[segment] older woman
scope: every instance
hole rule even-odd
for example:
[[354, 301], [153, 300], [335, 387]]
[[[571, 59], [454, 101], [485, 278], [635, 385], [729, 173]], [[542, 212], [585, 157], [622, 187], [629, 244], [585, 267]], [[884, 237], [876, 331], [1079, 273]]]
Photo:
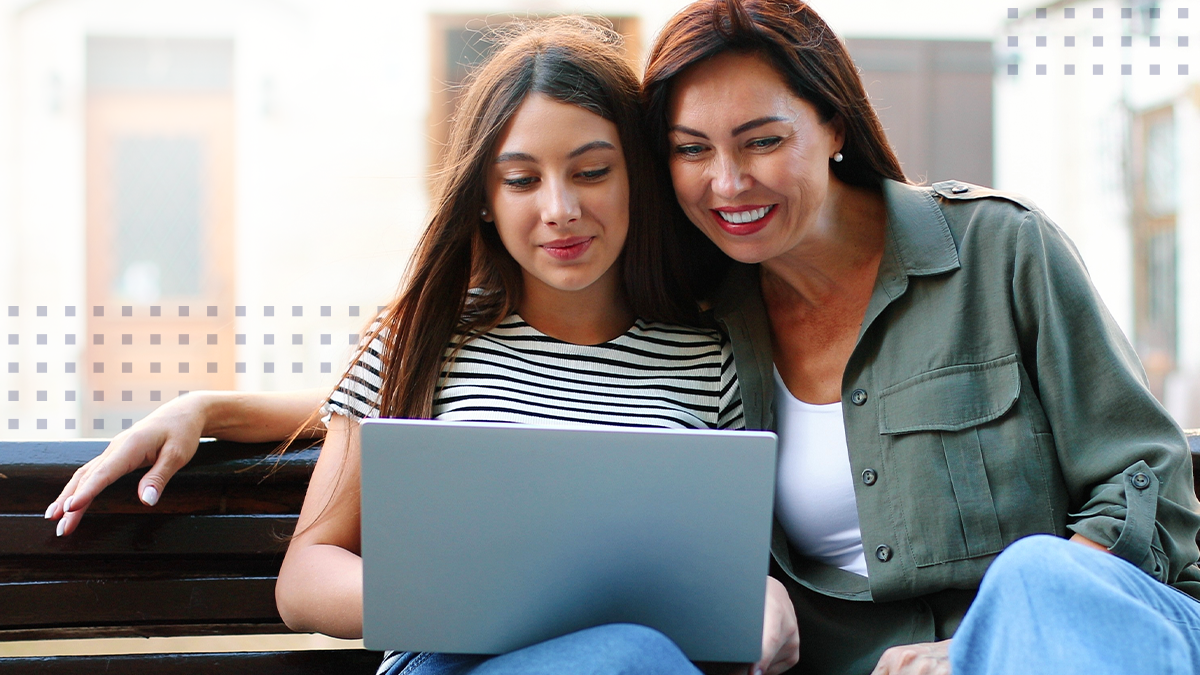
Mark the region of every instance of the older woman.
[[845, 47], [809, 6], [790, 0], [702, 0], [677, 13], [655, 41], [643, 85], [645, 102], [684, 214], [733, 262], [713, 297], [715, 316], [733, 340], [748, 427], [774, 428], [781, 436], [772, 574], [787, 586], [799, 623], [803, 672], [846, 673], [928, 666], [965, 672], [1191, 672], [1200, 657], [1200, 605], [1165, 584], [1195, 595], [1200, 590], [1196, 536], [1200, 525], [1185, 439], [1147, 389], [1136, 356], [1096, 294], [1072, 244], [1043, 213], [1024, 199], [953, 181], [920, 188], [906, 182]]

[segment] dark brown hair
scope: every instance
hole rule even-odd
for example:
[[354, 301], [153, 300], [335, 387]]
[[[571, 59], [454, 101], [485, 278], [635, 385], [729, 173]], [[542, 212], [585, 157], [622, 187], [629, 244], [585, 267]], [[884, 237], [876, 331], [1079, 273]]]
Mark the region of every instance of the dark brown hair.
[[666, 158], [668, 122], [666, 117], [673, 79], [692, 66], [726, 51], [760, 54], [782, 75], [794, 95], [814, 105], [823, 122], [840, 118], [845, 130], [842, 162], [831, 162], [831, 170], [841, 182], [861, 187], [878, 188], [882, 178], [906, 182], [902, 168], [869, 101], [857, 69], [844, 45], [827, 25], [806, 3], [793, 0], [698, 0], [674, 15], [657, 37], [650, 53], [643, 84], [642, 98], [655, 147]]
[[[503, 245], [494, 225], [483, 220], [480, 212], [486, 201], [486, 180], [500, 134], [525, 99], [534, 92], [586, 109], [616, 124], [626, 165], [629, 184], [629, 227], [620, 263], [626, 300], [636, 315], [646, 320], [690, 324], [700, 321], [698, 308], [685, 281], [687, 252], [685, 238], [693, 228], [661, 227], [672, 215], [669, 186], [656, 165], [639, 104], [639, 80], [623, 51], [621, 35], [584, 17], [560, 17], [529, 22], [513, 22], [495, 30], [487, 39], [498, 46], [493, 55], [467, 78], [463, 97], [457, 109], [443, 165], [434, 182], [430, 219], [410, 260], [399, 293], [370, 325], [343, 379], [377, 336], [382, 343], [380, 417], [428, 419], [451, 344], [492, 329], [518, 308], [523, 288], [521, 269]], [[316, 435], [317, 410], [276, 451], [281, 453], [301, 435]]]
[[363, 344], [375, 335], [383, 336], [381, 417], [429, 418], [448, 348], [457, 335], [473, 336], [488, 331], [517, 309], [522, 293], [522, 272], [501, 242], [494, 225], [483, 220], [479, 212], [486, 200], [486, 179], [499, 136], [522, 102], [534, 92], [597, 114], [617, 126], [629, 178], [629, 228], [621, 263], [625, 296], [637, 317], [683, 324], [695, 321], [696, 310], [682, 281], [684, 265], [678, 247], [670, 246], [656, 226], [670, 207], [647, 140], [639, 103], [639, 81], [622, 50], [620, 35], [583, 17], [563, 17], [505, 26], [494, 38], [501, 43], [492, 57], [469, 76], [449, 140], [444, 165], [434, 185], [430, 221], [414, 252], [400, 293], [387, 307]]

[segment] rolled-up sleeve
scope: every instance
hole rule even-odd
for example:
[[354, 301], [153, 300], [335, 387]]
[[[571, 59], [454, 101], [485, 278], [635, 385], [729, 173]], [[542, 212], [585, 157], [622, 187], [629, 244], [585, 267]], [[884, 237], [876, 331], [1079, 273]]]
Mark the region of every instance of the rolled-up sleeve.
[[1184, 567], [1197, 559], [1196, 536], [1200, 526], [1188, 447], [1181, 430], [1147, 388], [1145, 375], [1135, 352], [1100, 299], [1075, 248], [1058, 227], [1037, 210], [1026, 214], [1018, 233], [1013, 280], [1013, 306], [1023, 357], [1050, 425], [1070, 499], [1068, 529], [1102, 545], [1163, 582], [1173, 582]]

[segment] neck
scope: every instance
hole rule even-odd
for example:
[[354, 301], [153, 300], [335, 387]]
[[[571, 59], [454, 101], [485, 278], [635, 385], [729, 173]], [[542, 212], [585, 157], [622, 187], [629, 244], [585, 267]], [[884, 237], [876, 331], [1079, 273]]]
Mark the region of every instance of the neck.
[[873, 190], [849, 186], [832, 177], [824, 206], [818, 213], [815, 225], [797, 246], [785, 253], [762, 263], [764, 285], [781, 286], [808, 302], [818, 306], [827, 300], [848, 293], [860, 294], [865, 284], [868, 294], [873, 285], [886, 241], [886, 206], [881, 194]]
[[577, 345], [592, 345], [607, 342], [625, 333], [634, 322], [635, 317], [624, 297], [615, 264], [613, 269], [587, 288], [575, 291], [565, 291], [551, 287], [527, 274], [524, 280], [523, 296], [518, 310], [522, 318], [537, 330], [553, 338]]

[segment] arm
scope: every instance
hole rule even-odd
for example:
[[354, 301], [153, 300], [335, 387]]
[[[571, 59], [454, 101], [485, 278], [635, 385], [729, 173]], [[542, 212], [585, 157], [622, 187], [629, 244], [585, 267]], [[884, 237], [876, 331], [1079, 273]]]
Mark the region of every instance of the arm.
[[752, 667], [751, 675], [776, 675], [788, 670], [799, 661], [800, 639], [795, 611], [787, 591], [781, 582], [773, 577], [768, 577], [763, 636], [763, 655], [761, 660]]
[[362, 636], [362, 561], [360, 555], [360, 490], [361, 460], [358, 424], [341, 415], [334, 415], [304, 500], [295, 535], [291, 541], [279, 574], [276, 589], [276, 599], [280, 615], [291, 629], [300, 632], [318, 631], [335, 637], [358, 638]]
[[707, 675], [779, 675], [798, 663], [800, 640], [794, 607], [784, 585], [773, 577], [768, 577], [767, 581], [762, 640], [762, 656], [759, 662], [748, 664], [720, 662], [696, 662], [696, 666]]
[[1135, 353], [1097, 295], [1073, 246], [1059, 229], [1037, 211], [1027, 213], [1017, 234], [1013, 279], [1014, 318], [1024, 360], [1049, 423], [1071, 506], [1069, 527], [1075, 541], [1089, 540], [1137, 565], [1160, 581], [1173, 582], [1184, 567], [1197, 559], [1196, 535], [1200, 525], [1186, 440], [1176, 424], [1146, 388], [1144, 375]]
[[[117, 479], [138, 468], [151, 467], [139, 483], [137, 493], [143, 503], [153, 507], [174, 473], [191, 460], [202, 437], [213, 437], [240, 442], [278, 441], [287, 438], [321, 405], [327, 392], [324, 388], [292, 392], [250, 393], [216, 391], [192, 393], [169, 402], [115, 437], [104, 451], [79, 469], [46, 511], [46, 518], [59, 519], [58, 532], [60, 536], [73, 532], [95, 497]], [[320, 428], [306, 430], [310, 437], [320, 434]]]

